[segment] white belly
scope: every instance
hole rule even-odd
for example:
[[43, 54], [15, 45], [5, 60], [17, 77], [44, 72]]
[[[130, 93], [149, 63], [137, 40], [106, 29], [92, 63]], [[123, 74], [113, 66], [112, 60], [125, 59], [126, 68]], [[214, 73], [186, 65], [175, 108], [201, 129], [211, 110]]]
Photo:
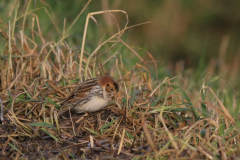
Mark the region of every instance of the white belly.
[[96, 96], [94, 96], [91, 100], [80, 107], [77, 107], [75, 108], [76, 112], [80, 113], [85, 112], [94, 112], [99, 110], [103, 108], [108, 104], [108, 100], [105, 100]]

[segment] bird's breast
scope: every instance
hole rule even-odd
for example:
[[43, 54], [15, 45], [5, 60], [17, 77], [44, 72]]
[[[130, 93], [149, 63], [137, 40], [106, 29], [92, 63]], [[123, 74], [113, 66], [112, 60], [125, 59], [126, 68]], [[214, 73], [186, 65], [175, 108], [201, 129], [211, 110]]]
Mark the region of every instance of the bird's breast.
[[89, 101], [80, 107], [79, 105], [79, 107], [75, 107], [76, 112], [80, 113], [85, 112], [94, 112], [99, 110], [103, 108], [107, 105], [109, 101], [101, 98], [97, 96], [93, 96]]

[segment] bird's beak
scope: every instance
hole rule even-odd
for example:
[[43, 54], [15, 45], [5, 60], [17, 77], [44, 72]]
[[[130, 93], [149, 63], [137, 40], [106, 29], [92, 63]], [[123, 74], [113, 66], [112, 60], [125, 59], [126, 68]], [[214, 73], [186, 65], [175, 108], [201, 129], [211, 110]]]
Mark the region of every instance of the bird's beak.
[[117, 93], [118, 92], [114, 93], [113, 94], [112, 100], [116, 100], [117, 98]]

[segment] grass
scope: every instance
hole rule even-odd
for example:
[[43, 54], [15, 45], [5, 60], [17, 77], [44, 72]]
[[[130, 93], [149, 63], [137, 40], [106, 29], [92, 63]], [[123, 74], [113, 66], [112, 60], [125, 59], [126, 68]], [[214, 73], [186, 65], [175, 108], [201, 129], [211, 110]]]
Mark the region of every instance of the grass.
[[[178, 69], [178, 77], [166, 77], [158, 80], [151, 77], [158, 77], [159, 70], [158, 63], [149, 52], [144, 52], [152, 61], [148, 62], [140, 53], [138, 48], [130, 46], [125, 40], [126, 29], [134, 29], [134, 26], [128, 26], [128, 18], [123, 26], [117, 25], [117, 31], [110, 36], [106, 35], [95, 49], [90, 52], [83, 49], [88, 47], [86, 35], [90, 33], [88, 21], [93, 20], [97, 26], [98, 21], [93, 17], [97, 14], [107, 14], [103, 11], [90, 13], [86, 18], [81, 50], [74, 50], [66, 41], [71, 28], [63, 29], [61, 36], [56, 40], [46, 39], [41, 30], [41, 22], [36, 12], [39, 8], [30, 11], [29, 7], [33, 2], [29, 1], [26, 5], [24, 13], [19, 15], [19, 1], [15, 1], [11, 10], [10, 18], [5, 21], [1, 21], [1, 37], [0, 68], [1, 72], [0, 91], [0, 97], [3, 102], [1, 115], [0, 136], [0, 155], [5, 158], [26, 159], [40, 158], [45, 159], [55, 158], [68, 159], [194, 159], [233, 159], [240, 156], [239, 111], [240, 104], [238, 98], [237, 90], [227, 86], [221, 77], [207, 74], [202, 75], [203, 68], [192, 76], [181, 68], [180, 63]], [[116, 103], [112, 103], [102, 110], [95, 113], [78, 115], [72, 114], [62, 117], [57, 116], [57, 110], [61, 109], [61, 104], [82, 80], [109, 74], [118, 79], [121, 87]], [[53, 22], [53, 26], [57, 28], [56, 33], [61, 31], [49, 13], [49, 9], [43, 8]], [[149, 62], [155, 64], [155, 71], [151, 73], [148, 67]], [[114, 18], [112, 12], [123, 13], [128, 17], [124, 11], [115, 10], [107, 12]], [[129, 66], [128, 61], [131, 57], [138, 62]], [[80, 18], [84, 7], [75, 20]], [[75, 21], [69, 26], [74, 26]]]

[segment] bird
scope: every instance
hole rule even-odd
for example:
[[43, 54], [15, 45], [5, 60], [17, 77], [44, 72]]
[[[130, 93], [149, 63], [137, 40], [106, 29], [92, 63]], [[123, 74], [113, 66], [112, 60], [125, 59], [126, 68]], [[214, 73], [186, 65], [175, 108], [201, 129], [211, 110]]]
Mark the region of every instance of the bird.
[[118, 91], [119, 91], [119, 86], [117, 82], [113, 77], [109, 76], [105, 76], [103, 77], [92, 78], [83, 82], [79, 85], [77, 87], [70, 95], [65, 101], [62, 106], [58, 113], [59, 117], [61, 115], [70, 109], [72, 111], [77, 112], [75, 113], [93, 112], [97, 111], [103, 108], [116, 96]]

